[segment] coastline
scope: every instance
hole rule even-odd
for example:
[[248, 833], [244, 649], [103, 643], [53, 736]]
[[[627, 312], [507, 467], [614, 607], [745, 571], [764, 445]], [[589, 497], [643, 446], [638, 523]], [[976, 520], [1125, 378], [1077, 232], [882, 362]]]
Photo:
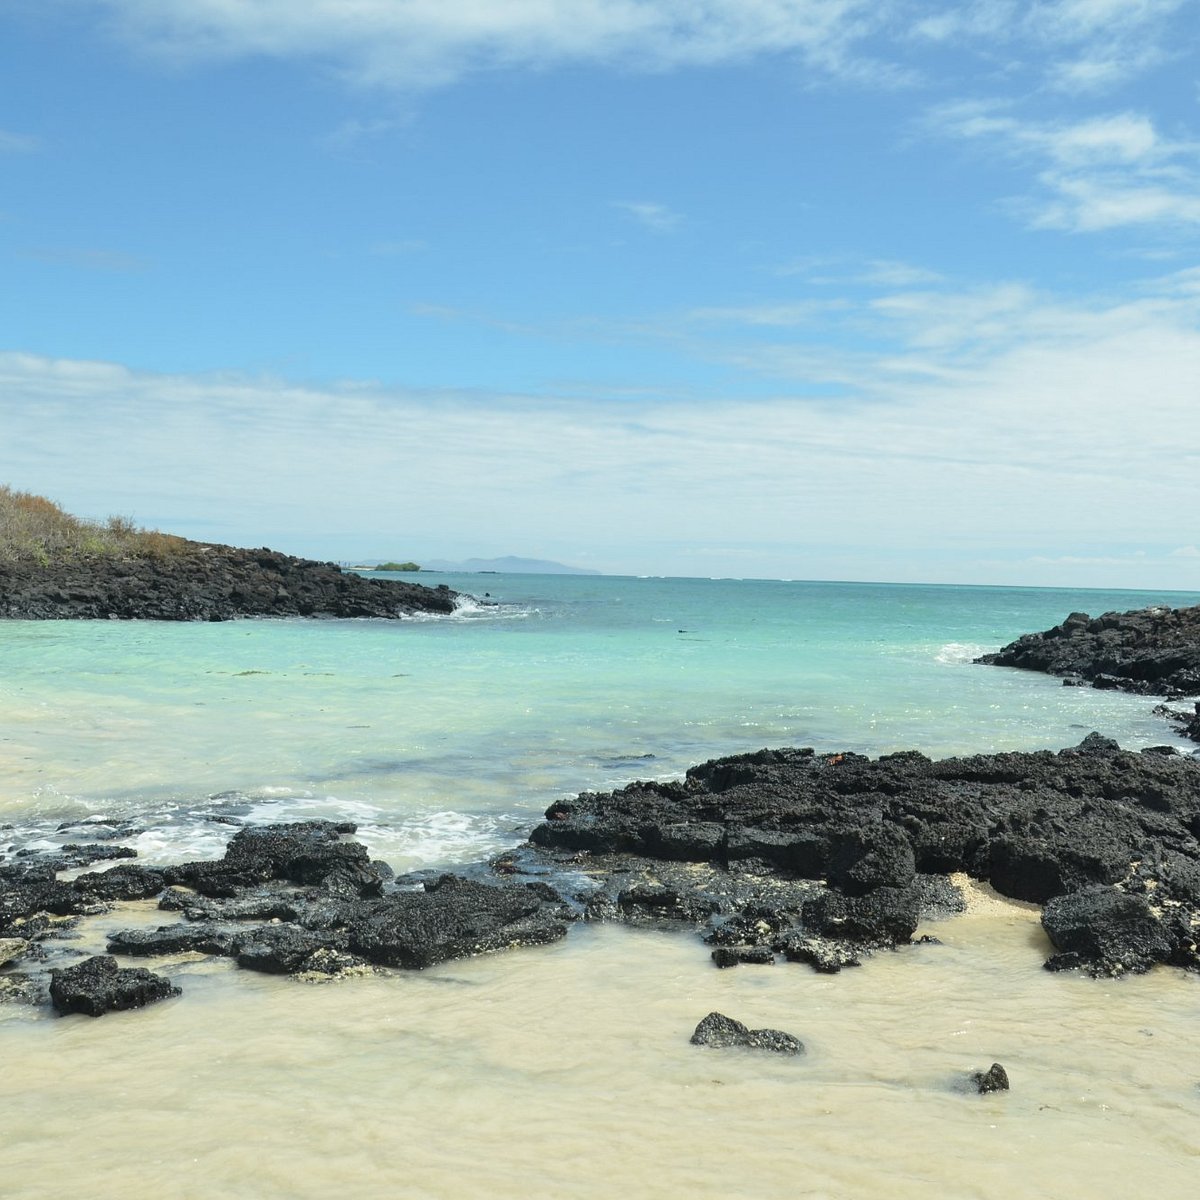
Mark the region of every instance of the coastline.
[[[1162, 746], [1130, 754], [1094, 732], [1072, 750], [931, 760], [913, 750], [872, 760], [849, 752], [819, 755], [810, 749], [765, 750], [699, 764], [679, 782], [635, 783], [609, 795], [584, 794], [552, 804], [526, 843], [485, 863], [398, 876], [356, 840], [352, 823], [238, 824], [221, 859], [143, 866], [126, 847], [72, 840], [84, 831], [110, 838], [122, 830], [68, 824], [58, 854], [19, 851], [1, 863], [0, 948], [5, 957], [4, 991], [11, 999], [94, 1016], [176, 995], [173, 982], [139, 967], [119, 967], [112, 955], [152, 960], [184, 952], [230, 958], [249, 971], [327, 979], [381, 968], [424, 969], [449, 960], [559, 941], [578, 923], [611, 922], [698, 932], [716, 968], [794, 963], [834, 975], [881, 951], [911, 944], [921, 921], [964, 909], [963, 896], [949, 877], [962, 872], [1011, 898], [1043, 904], [1042, 924], [1055, 948], [1045, 967], [1115, 977], [1165, 964], [1200, 973], [1200, 761]], [[113, 930], [103, 955], [83, 959], [60, 939], [118, 901], [151, 900], [177, 919], [152, 930]]]
[[264, 548], [251, 550], [206, 543], [185, 543], [185, 548], [162, 556], [90, 559], [45, 565], [29, 562], [0, 562], [0, 618], [29, 620], [130, 619], [181, 621], [221, 621], [245, 617], [280, 617], [395, 618], [420, 613], [448, 614], [454, 611], [458, 595], [444, 584], [428, 587], [408, 581], [369, 579], [331, 563], [300, 558]]

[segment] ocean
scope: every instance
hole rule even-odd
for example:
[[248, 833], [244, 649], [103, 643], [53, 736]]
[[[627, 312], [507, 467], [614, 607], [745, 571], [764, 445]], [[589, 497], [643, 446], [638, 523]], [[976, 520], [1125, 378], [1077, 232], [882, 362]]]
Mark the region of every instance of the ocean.
[[[1191, 1132], [1200, 1113], [1200, 1056], [1193, 1048], [1200, 980], [1169, 969], [1113, 983], [1047, 973], [1037, 910], [974, 889], [972, 911], [931, 928], [942, 944], [908, 947], [831, 978], [788, 964], [717, 972], [694, 936], [581, 926], [562, 944], [451, 963], [424, 972], [306, 985], [183, 957], [156, 965], [184, 988], [181, 999], [96, 1021], [1, 1005], [3, 1138], [0, 1193], [10, 1196], [165, 1194], [171, 1196], [536, 1196], [955, 1197], [1191, 1195], [1200, 1158]], [[500, 575], [429, 576], [475, 596], [452, 617], [396, 621], [0, 622], [0, 853], [89, 840], [80, 823], [117, 821], [147, 864], [220, 856], [234, 819], [257, 822], [323, 817], [354, 820], [371, 852], [401, 870], [472, 862], [521, 841], [555, 798], [647, 778], [673, 778], [704, 758], [782, 744], [877, 754], [913, 747], [932, 755], [1067, 747], [1097, 729], [1130, 748], [1167, 744], [1194, 751], [1152, 712], [1154, 701], [970, 661], [1070, 613], [1198, 603], [1198, 594], [775, 581]], [[809, 1054], [786, 1062], [690, 1047], [690, 1031], [710, 1009], [801, 1036]], [[1011, 1093], [979, 1098], [959, 1089], [963, 1074], [999, 1060], [1013, 1078]], [[87, 922], [81, 945], [101, 942], [104, 928], [162, 923], [151, 902]]]

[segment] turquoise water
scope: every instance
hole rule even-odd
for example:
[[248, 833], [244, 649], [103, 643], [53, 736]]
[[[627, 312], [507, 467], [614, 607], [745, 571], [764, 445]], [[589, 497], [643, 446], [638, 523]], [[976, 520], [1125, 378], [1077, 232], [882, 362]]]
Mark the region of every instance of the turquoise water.
[[710, 756], [785, 743], [876, 754], [915, 746], [932, 755], [1067, 746], [1097, 728], [1132, 747], [1179, 742], [1145, 699], [1075, 687], [1035, 674], [972, 665], [971, 658], [1080, 609], [1090, 612], [1198, 602], [1195, 594], [801, 582], [554, 576], [438, 576], [434, 579], [479, 597], [453, 617], [404, 621], [245, 621], [217, 624], [94, 622], [0, 622], [0, 810], [14, 844], [52, 844], [56, 825], [95, 816], [134, 820], [144, 829], [128, 841], [144, 853], [166, 859], [219, 852], [229, 830], [207, 819], [219, 814], [275, 820], [321, 815], [357, 820], [372, 850], [401, 868], [467, 860], [520, 839], [550, 801], [565, 793], [616, 786], [637, 777], [667, 778]]

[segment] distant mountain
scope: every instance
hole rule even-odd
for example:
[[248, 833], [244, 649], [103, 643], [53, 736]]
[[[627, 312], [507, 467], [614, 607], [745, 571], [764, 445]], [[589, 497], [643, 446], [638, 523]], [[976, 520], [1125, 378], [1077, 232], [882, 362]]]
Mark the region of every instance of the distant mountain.
[[598, 570], [574, 567], [554, 561], [508, 556], [489, 559], [473, 558], [458, 562], [442, 560], [423, 560], [422, 570], [458, 573], [479, 573], [483, 572], [549, 574], [600, 575]]

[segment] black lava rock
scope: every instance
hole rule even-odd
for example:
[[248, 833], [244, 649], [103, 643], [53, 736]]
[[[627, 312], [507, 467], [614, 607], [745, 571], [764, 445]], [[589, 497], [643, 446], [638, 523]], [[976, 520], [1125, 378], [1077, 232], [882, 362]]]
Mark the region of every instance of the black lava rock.
[[1115, 688], [1146, 695], [1162, 695], [1174, 698], [1200, 694], [1200, 606], [1174, 609], [1158, 606], [1131, 612], [1110, 612], [1093, 619], [1085, 613], [1071, 613], [1063, 623], [1045, 632], [1026, 634], [997, 652], [975, 660], [981, 663], [1032, 670], [1089, 681], [1096, 687]]
[[372, 963], [417, 970], [447, 960], [510, 947], [546, 944], [565, 936], [569, 916], [552, 892], [548, 898], [544, 885], [509, 887], [492, 886], [447, 874], [421, 892], [399, 893], [361, 906], [349, 919], [348, 932], [349, 950]]
[[1155, 715], [1162, 716], [1176, 726], [1178, 732], [1184, 736], [1196, 741], [1200, 741], [1200, 700], [1194, 703], [1194, 712], [1190, 713], [1177, 711], [1164, 704], [1157, 705], [1153, 711]]
[[717, 1012], [712, 1012], [698, 1024], [690, 1039], [692, 1044], [715, 1048], [742, 1047], [765, 1050], [784, 1055], [799, 1055], [805, 1053], [804, 1044], [794, 1036], [781, 1031], [770, 1029], [751, 1030], [741, 1022]]
[[1164, 747], [1133, 754], [1095, 733], [1070, 750], [972, 756], [935, 762], [913, 751], [871, 760], [851, 753], [819, 755], [807, 750], [764, 751], [713, 761], [691, 769], [683, 783], [638, 782], [611, 794], [587, 793], [552, 805], [526, 851], [588, 874], [600, 886], [583, 900], [588, 918], [708, 925], [705, 941], [719, 947], [765, 946], [822, 970], [835, 970], [871, 950], [908, 942], [922, 917], [936, 917], [961, 908], [962, 898], [944, 879], [945, 872], [964, 871], [1011, 897], [1041, 903], [1099, 887], [1169, 901], [1181, 907], [1142, 950], [1070, 950], [1100, 969], [1157, 960], [1200, 970], [1200, 951], [1190, 931], [1200, 919], [1200, 763]]
[[180, 990], [168, 980], [141, 968], [119, 968], [114, 958], [106, 955], [88, 958], [74, 966], [51, 971], [50, 996], [54, 1007], [61, 1014], [81, 1013], [94, 1017], [113, 1011], [133, 1009], [179, 994]]
[[291, 617], [394, 618], [417, 613], [452, 613], [458, 596], [443, 585], [432, 588], [405, 581], [369, 579], [331, 563], [298, 558], [267, 549], [242, 549], [215, 544], [184, 542], [178, 552], [164, 556], [127, 559], [96, 559], [42, 566], [32, 562], [0, 562], [0, 618], [33, 619], [91, 619], [102, 618], [217, 621], [250, 616]]
[[986, 1072], [977, 1072], [972, 1075], [972, 1082], [979, 1094], [1010, 1090], [1009, 1078], [1005, 1069], [1000, 1063], [993, 1063]]
[[1053, 970], [1081, 967], [1096, 975], [1114, 975], [1144, 972], [1156, 963], [1165, 962], [1172, 956], [1174, 945], [1165, 928], [1143, 897], [1129, 894], [1112, 887], [1096, 887], [1052, 899], [1043, 910], [1042, 925], [1059, 953], [1047, 960], [1046, 966]]
[[711, 959], [718, 968], [726, 969], [741, 964], [764, 965], [773, 965], [775, 961], [775, 954], [769, 946], [745, 946], [741, 947], [719, 946], [712, 951]]
[[140, 929], [117, 931], [109, 935], [106, 946], [109, 953], [138, 957], [148, 957], [196, 952], [214, 956], [228, 956], [235, 952], [235, 939], [230, 933], [206, 925], [192, 926], [180, 924], [169, 926], [162, 926], [154, 930]]

